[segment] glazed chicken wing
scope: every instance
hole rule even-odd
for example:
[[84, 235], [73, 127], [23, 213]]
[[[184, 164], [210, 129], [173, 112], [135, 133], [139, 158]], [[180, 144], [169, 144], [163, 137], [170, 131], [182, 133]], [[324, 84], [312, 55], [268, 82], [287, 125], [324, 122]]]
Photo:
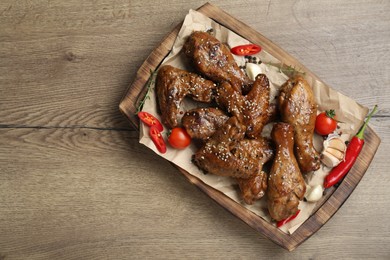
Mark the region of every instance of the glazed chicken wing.
[[213, 92], [216, 86], [214, 82], [207, 80], [196, 74], [185, 71], [168, 65], [164, 65], [159, 69], [156, 80], [157, 99], [161, 114], [163, 123], [172, 128], [178, 126], [178, 117], [181, 101], [187, 96], [188, 96], [195, 100], [208, 103], [212, 101], [213, 97]]
[[313, 143], [313, 139], [317, 109], [312, 90], [305, 79], [302, 77], [298, 76], [287, 81], [281, 88], [278, 99], [279, 107], [283, 121], [290, 124], [294, 127], [295, 148], [295, 154], [300, 168], [303, 173], [307, 173], [313, 171], [318, 170], [320, 166], [320, 157], [318, 152], [314, 148]]
[[223, 83], [217, 87], [216, 100], [219, 106], [223, 108], [236, 117], [247, 127], [246, 133], [249, 138], [255, 138], [260, 136], [264, 126], [270, 119], [271, 109], [269, 100], [270, 98], [270, 88], [269, 81], [265, 74], [259, 74], [256, 78], [254, 83], [248, 94], [244, 95], [238, 90], [233, 87], [230, 83], [226, 82]]
[[268, 188], [267, 192], [268, 208], [271, 217], [277, 221], [284, 219], [296, 213], [298, 209], [299, 201], [303, 199], [306, 190], [306, 186], [298, 165], [294, 155], [293, 147], [294, 145], [294, 136], [293, 127], [286, 123], [276, 123], [272, 129], [271, 136], [276, 146], [276, 152], [268, 179]]
[[240, 123], [236, 117], [232, 117], [220, 128], [214, 134], [205, 144], [200, 150], [196, 152], [193, 158], [194, 163], [200, 168], [206, 172], [222, 176], [228, 176], [236, 178], [242, 178], [247, 179], [261, 172], [263, 165], [272, 157], [273, 153], [269, 143], [264, 138], [256, 139], [244, 139], [245, 132], [246, 128]]
[[264, 196], [267, 188], [267, 175], [264, 171], [260, 171], [260, 172], [254, 175], [247, 179], [245, 179], [237, 178], [236, 180], [239, 186], [241, 193], [241, 195], [245, 203], [250, 205]]
[[195, 31], [189, 37], [183, 47], [184, 53], [188, 56], [196, 70], [206, 77], [218, 83], [226, 81], [230, 82], [233, 85], [240, 89], [248, 87], [252, 82], [238, 66], [235, 61], [228, 47], [207, 32]]
[[186, 112], [182, 118], [182, 124], [191, 138], [199, 139], [205, 141], [214, 134], [215, 131], [223, 126], [224, 124], [229, 118], [223, 111], [217, 108], [207, 107], [209, 108], [196, 108]]

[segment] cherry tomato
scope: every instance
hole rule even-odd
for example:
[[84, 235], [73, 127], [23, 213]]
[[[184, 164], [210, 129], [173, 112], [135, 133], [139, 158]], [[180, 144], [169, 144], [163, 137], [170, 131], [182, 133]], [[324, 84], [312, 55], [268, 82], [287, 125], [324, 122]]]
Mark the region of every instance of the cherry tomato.
[[334, 110], [330, 110], [320, 113], [316, 118], [315, 129], [318, 134], [323, 135], [327, 135], [331, 133], [336, 129], [337, 125], [337, 121], [335, 118], [335, 112]]
[[142, 111], [137, 114], [141, 121], [147, 125], [148, 127], [154, 126], [161, 132], [163, 131], [163, 127], [160, 121], [155, 117], [151, 114], [147, 112]]
[[183, 149], [187, 147], [191, 142], [191, 138], [188, 134], [184, 128], [176, 127], [177, 128], [173, 128], [168, 138], [168, 141], [171, 146], [177, 149]]
[[151, 126], [149, 130], [149, 134], [153, 142], [160, 153], [165, 153], [167, 149], [166, 146], [165, 142], [161, 133], [157, 127], [155, 126]]
[[231, 52], [236, 55], [242, 56], [249, 55], [253, 55], [261, 51], [261, 46], [254, 44], [245, 44], [247, 45], [242, 45], [236, 46], [231, 49]]

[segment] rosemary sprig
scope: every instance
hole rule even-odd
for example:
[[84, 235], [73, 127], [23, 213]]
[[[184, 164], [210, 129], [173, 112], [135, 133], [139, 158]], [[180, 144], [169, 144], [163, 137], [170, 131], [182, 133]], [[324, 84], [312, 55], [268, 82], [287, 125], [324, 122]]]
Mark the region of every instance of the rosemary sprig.
[[277, 63], [267, 62], [264, 64], [268, 65], [273, 66], [277, 68], [278, 68], [280, 73], [283, 73], [289, 76], [294, 76], [292, 75], [300, 74], [305, 75], [305, 72], [301, 71], [301, 70], [296, 68], [295, 66], [287, 65], [283, 63]]
[[144, 97], [139, 103], [137, 107], [136, 114], [142, 110], [143, 106], [148, 98], [149, 100], [150, 98], [149, 94], [152, 87], [152, 86], [154, 82], [154, 77], [156, 73], [156, 71], [154, 71], [150, 70], [150, 74], [151, 74], [146, 84], [147, 91]]

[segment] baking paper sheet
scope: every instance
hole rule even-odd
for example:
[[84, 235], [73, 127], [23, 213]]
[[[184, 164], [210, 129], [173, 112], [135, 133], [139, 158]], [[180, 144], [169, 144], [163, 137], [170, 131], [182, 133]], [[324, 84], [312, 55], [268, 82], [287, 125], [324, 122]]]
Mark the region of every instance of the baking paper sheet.
[[[232, 178], [218, 176], [211, 174], [205, 174], [195, 165], [191, 162], [191, 158], [198, 148], [193, 144], [183, 150], [177, 150], [169, 147], [165, 154], [159, 153], [155, 147], [148, 134], [148, 128], [140, 124], [140, 142], [154, 151], [159, 155], [170, 161], [200, 179], [208, 185], [222, 192], [227, 196], [234, 200], [269, 222], [271, 221], [267, 209], [266, 201], [264, 198], [256, 202], [252, 205], [248, 205], [244, 203], [240, 196], [237, 185]], [[331, 109], [335, 109], [338, 117], [340, 129], [337, 130], [342, 133], [342, 138], [347, 141], [357, 132], [368, 111], [368, 109], [360, 105], [353, 100], [341, 94], [319, 82], [309, 77], [304, 76], [312, 87], [318, 106], [318, 113], [325, 110]], [[248, 41], [202, 14], [191, 9], [185, 19], [171, 51], [162, 64], [168, 64], [178, 68], [193, 71], [186, 58], [181, 51], [183, 45], [188, 36], [195, 30], [207, 31], [211, 29], [214, 36], [222, 42], [226, 44], [231, 48], [237, 45], [250, 43]], [[262, 62], [261, 66], [262, 72], [266, 74], [269, 79], [271, 86], [271, 101], [273, 103], [280, 87], [289, 77], [280, 71], [280, 66], [273, 66], [281, 62], [271, 55], [266, 50], [262, 50], [257, 56]], [[301, 212], [297, 218], [281, 227], [284, 232], [292, 233], [308, 218], [309, 218], [316, 204], [302, 201], [299, 206]], [[322, 184], [324, 178], [330, 169], [322, 166], [319, 170], [306, 176], [306, 183], [311, 186]], [[148, 94], [150, 98], [146, 100], [142, 110], [152, 114], [159, 118], [153, 84], [151, 90]], [[199, 104], [197, 104], [189, 100], [185, 100], [181, 109], [185, 111]], [[314, 139], [316, 150], [322, 151], [322, 137], [315, 135]], [[239, 66], [244, 65], [245, 61], [244, 57], [234, 56]], [[267, 136], [272, 128], [271, 123], [264, 128], [263, 135]]]

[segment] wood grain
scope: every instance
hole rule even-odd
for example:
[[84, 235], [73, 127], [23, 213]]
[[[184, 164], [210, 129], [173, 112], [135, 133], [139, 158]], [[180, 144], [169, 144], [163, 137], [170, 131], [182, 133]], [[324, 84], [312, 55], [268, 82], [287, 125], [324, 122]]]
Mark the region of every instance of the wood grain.
[[[285, 253], [219, 206], [179, 175], [172, 166], [139, 144], [135, 132], [82, 129], [2, 129], [0, 133], [1, 157], [19, 163], [15, 164], [2, 164], [2, 173], [0, 177], [0, 204], [2, 208], [0, 219], [0, 252], [12, 259], [29, 257], [33, 259], [52, 258], [125, 258], [130, 254], [136, 258], [151, 257], [159, 253], [167, 258], [182, 256], [197, 258], [204, 256], [229, 256], [233, 258], [259, 254], [270, 257], [275, 254], [282, 257]], [[388, 254], [387, 245], [390, 241], [385, 230], [388, 225], [382, 221], [387, 218], [387, 212], [382, 209], [388, 205], [387, 184], [390, 180], [387, 174], [374, 162], [385, 161], [384, 153], [379, 153], [366, 176], [351, 197], [333, 218], [319, 232], [288, 256], [298, 259], [302, 256], [315, 258], [320, 251], [323, 257], [332, 257], [334, 248], [340, 248], [338, 256], [358, 255], [363, 258], [375, 255], [383, 258]], [[347, 251], [342, 253], [341, 241], [349, 246]], [[389, 145], [389, 133], [380, 149]], [[361, 228], [363, 219], [368, 219], [365, 228]], [[367, 207], [367, 201], [370, 201], [370, 211], [364, 211]], [[26, 156], [20, 160], [20, 153]], [[11, 150], [12, 146], [20, 149]]]
[[[207, 185], [197, 178], [184, 170], [178, 167], [184, 176], [192, 183], [198, 187], [209, 196], [233, 214], [271, 240], [289, 251], [293, 250], [320, 229], [334, 214], [341, 206], [350, 195], [362, 178], [373, 158], [380, 143], [380, 139], [374, 131], [368, 127], [365, 136], [367, 142], [354, 166], [341, 184], [337, 189], [329, 189], [325, 192], [330, 193], [319, 202], [320, 208], [313, 213], [293, 234], [285, 234], [278, 229], [238, 203], [235, 202], [217, 190], [212, 187]], [[147, 83], [151, 75], [149, 71], [155, 71], [163, 60], [168, 54], [171, 47], [179, 31], [177, 26], [172, 32], [168, 34], [149, 56], [137, 73], [136, 79], [129, 88], [119, 106], [120, 109], [134, 125], [137, 129], [139, 120], [136, 116], [139, 102], [143, 99], [147, 90]], [[205, 4], [197, 10], [203, 14], [250, 41], [263, 47], [269, 53], [288, 66], [298, 68], [305, 73], [305, 77], [312, 78], [324, 84], [319, 78], [298, 61], [278, 46], [274, 44], [268, 39], [251, 28], [236, 19], [217, 7], [210, 4]]]
[[15, 1], [5, 0], [0, 3], [0, 259], [188, 259], [211, 258], [256, 259], [324, 259], [337, 257], [341, 259], [389, 259], [390, 225], [387, 220], [390, 207], [388, 183], [390, 126], [389, 60], [390, 34], [389, 2], [380, 0], [364, 1], [299, 1], [269, 0], [253, 1], [212, 1], [212, 3], [261, 33], [295, 57], [329, 85], [369, 108], [378, 103], [381, 109], [370, 125], [383, 141], [364, 177], [350, 197], [326, 225], [293, 252], [288, 252], [268, 240], [222, 208], [191, 184], [175, 168], [137, 143], [137, 133], [130, 131], [130, 125], [117, 109], [118, 104], [142, 63], [167, 34], [181, 21], [190, 8], [199, 8], [205, 1], [147, 1], [131, 0], [57, 1]]

